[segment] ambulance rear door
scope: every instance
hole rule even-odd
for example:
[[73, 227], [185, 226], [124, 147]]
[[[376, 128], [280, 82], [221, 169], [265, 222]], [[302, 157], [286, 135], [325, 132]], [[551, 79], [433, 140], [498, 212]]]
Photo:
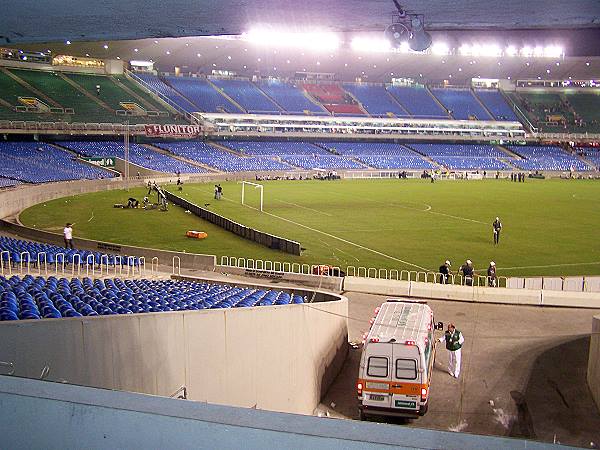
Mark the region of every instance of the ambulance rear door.
[[391, 384], [390, 389], [392, 393], [391, 406], [394, 409], [399, 409], [413, 411], [417, 412], [420, 407], [421, 384], [422, 372], [420, 369], [420, 357], [419, 348], [415, 345], [397, 344], [393, 346], [393, 360], [391, 370]]
[[387, 408], [391, 408], [391, 395], [389, 391], [391, 379], [392, 365], [392, 343], [370, 342], [367, 346], [365, 353], [364, 370], [363, 376], [365, 381], [363, 391], [363, 405], [371, 407]]

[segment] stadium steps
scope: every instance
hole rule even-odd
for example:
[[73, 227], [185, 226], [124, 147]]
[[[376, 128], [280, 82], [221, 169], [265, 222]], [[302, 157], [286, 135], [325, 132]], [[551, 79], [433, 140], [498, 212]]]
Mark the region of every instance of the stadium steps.
[[235, 155], [239, 157], [247, 158], [252, 157], [244, 153], [240, 152], [239, 152], [222, 144], [213, 141], [209, 142], [206, 142], [210, 145], [219, 149]]
[[76, 158], [79, 163], [88, 165], [105, 171], [111, 174], [117, 174], [119, 177], [123, 175], [118, 171], [116, 169], [112, 169], [93, 164], [85, 160], [81, 159], [79, 154], [73, 150], [56, 143], [52, 142], [44, 142], [44, 143], [61, 151], [71, 154]]
[[[477, 95], [474, 89], [471, 86], [470, 90], [471, 94], [483, 109], [489, 116], [486, 120], [497, 120], [494, 115]], [[481, 120], [483, 119], [478, 119]]]
[[428, 93], [434, 100], [445, 114], [451, 119], [455, 119], [454, 118], [450, 113], [449, 111], [433, 93], [427, 85], [425, 88]]
[[328, 115], [332, 114], [317, 100], [309, 94], [306, 90], [299, 88], [304, 96], [312, 103], [317, 106], [325, 113]]
[[255, 86], [258, 91], [266, 97], [267, 97], [269, 101], [276, 105], [279, 108], [280, 112], [287, 112], [287, 110], [272, 97], [269, 94], [262, 90], [258, 84], [251, 81], [250, 83]]
[[0, 98], [0, 106], [2, 106], [8, 109], [13, 110], [14, 106], [12, 105], [8, 102], [3, 99]]
[[109, 75], [108, 79], [119, 88], [135, 99], [141, 105], [147, 110], [153, 111], [157, 110], [157, 106], [151, 103], [139, 95], [119, 80]]
[[166, 155], [172, 158], [188, 164], [202, 168], [212, 173], [222, 173], [213, 167], [199, 162], [194, 160], [188, 159], [182, 156], [176, 154], [157, 146], [150, 144], [140, 144], [144, 147], [148, 148], [153, 151]]
[[231, 97], [223, 90], [221, 89], [216, 85], [208, 78], [206, 78], [207, 83], [221, 95], [238, 108], [244, 113], [248, 113], [248, 111], [244, 108]]
[[344, 93], [353, 99], [356, 103], [362, 112], [368, 117], [372, 117], [372, 116], [366, 109], [358, 99], [350, 92], [344, 89], [343, 90], [343, 85], [340, 87]]
[[385, 91], [389, 98], [391, 98], [392, 102], [399, 106], [401, 110], [402, 110], [406, 113], [408, 118], [412, 118], [413, 116], [406, 108], [405, 106], [401, 104], [399, 100], [392, 94], [386, 88]]
[[504, 146], [496, 146], [499, 150], [507, 154], [508, 158], [509, 157], [520, 159], [524, 159], [523, 157], [515, 152]]
[[440, 168], [447, 168], [438, 162], [434, 160], [430, 157], [424, 153], [421, 152], [410, 146], [410, 144], [403, 144], [401, 145], [405, 147], [417, 154], [430, 163], [435, 167]]
[[312, 143], [312, 145], [313, 145], [327, 151], [329, 153], [333, 155], [339, 156], [341, 155], [333, 150], [333, 149], [326, 146], [320, 143]]
[[21, 78], [16, 74], [10, 71], [5, 68], [0, 67], [0, 71], [8, 76], [24, 87], [31, 92], [40, 99], [44, 101], [54, 107], [63, 108], [63, 106], [56, 101], [45, 94]]
[[510, 158], [495, 158], [497, 159], [505, 164], [514, 170], [522, 171], [522, 169], [521, 169], [515, 165], [510, 161]]
[[[189, 103], [189, 105], [194, 107], [193, 111], [200, 110], [197, 105], [181, 92], [172, 85], [166, 77], [161, 77], [159, 76], [158, 78], [160, 82], [161, 82], [173, 90], [173, 92], [183, 99], [187, 102]], [[157, 90], [154, 94], [158, 96], [158, 91]], [[186, 111], [188, 111], [187, 108]]]
[[57, 72], [57, 75], [76, 90], [84, 95], [89, 99], [98, 105], [102, 108], [111, 113], [116, 115], [116, 111], [103, 101], [92, 94], [84, 88], [78, 83], [60, 72]]
[[122, 75], [114, 75], [110, 78], [127, 92], [131, 91], [132, 95], [136, 95], [141, 99], [147, 97], [145, 101], [156, 106], [152, 109], [160, 111], [164, 110], [173, 114], [180, 114], [182, 113], [165, 101], [155, 92], [145, 85], [131, 76], [127, 71]]

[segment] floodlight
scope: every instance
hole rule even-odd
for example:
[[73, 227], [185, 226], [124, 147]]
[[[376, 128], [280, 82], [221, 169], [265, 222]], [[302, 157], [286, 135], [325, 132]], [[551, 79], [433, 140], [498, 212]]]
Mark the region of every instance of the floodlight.
[[448, 55], [449, 53], [449, 48], [447, 44], [442, 42], [434, 43], [431, 47], [431, 53], [435, 55]]
[[383, 38], [377, 38], [361, 37], [357, 36], [352, 39], [351, 44], [351, 48], [356, 51], [368, 51], [383, 52], [390, 51], [392, 47], [390, 40]]

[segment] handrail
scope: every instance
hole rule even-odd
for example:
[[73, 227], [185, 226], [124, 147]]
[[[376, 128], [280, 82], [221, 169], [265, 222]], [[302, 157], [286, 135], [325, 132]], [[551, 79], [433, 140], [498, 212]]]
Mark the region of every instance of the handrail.
[[4, 275], [4, 256], [5, 252], [8, 256], [7, 260], [8, 264], [8, 271], [9, 275], [12, 275], [12, 271], [11, 256], [9, 251], [5, 250], [0, 252], [0, 271], [1, 275]]
[[[181, 260], [179, 256], [173, 256], [172, 263], [172, 274], [175, 275], [181, 275]], [[177, 262], [177, 267], [175, 264], [176, 260]], [[176, 267], [177, 269], [177, 274], [176, 271]]]

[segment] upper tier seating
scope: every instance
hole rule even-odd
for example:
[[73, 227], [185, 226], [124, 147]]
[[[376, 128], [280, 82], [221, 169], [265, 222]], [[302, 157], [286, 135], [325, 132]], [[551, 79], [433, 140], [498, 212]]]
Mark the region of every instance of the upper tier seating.
[[312, 156], [292, 155], [288, 155], [281, 158], [297, 167], [300, 167], [306, 169], [365, 169], [361, 164], [346, 157], [331, 155], [316, 155]]
[[203, 142], [197, 141], [189, 141], [187, 142], [163, 143], [155, 143], [154, 145], [167, 150], [175, 154], [186, 158], [215, 168], [219, 170], [228, 172], [247, 171], [291, 170], [293, 168], [285, 163], [264, 157], [242, 157], [215, 147]]
[[108, 315], [171, 311], [177, 311], [296, 304], [304, 303], [304, 298], [281, 291], [238, 287], [214, 283], [173, 280], [154, 280], [140, 279], [136, 280], [106, 279], [75, 278], [71, 279], [50, 277], [46, 278], [27, 275], [22, 278], [14, 275], [8, 279], [0, 275], [0, 321], [17, 320]]
[[439, 155], [430, 157], [436, 162], [451, 170], [505, 170], [510, 169], [510, 166], [503, 162], [495, 158], [477, 157], [466, 157], [446, 156]]
[[244, 112], [241, 110], [220, 93], [204, 78], [195, 78], [170, 76], [165, 78], [166, 82], [195, 105], [196, 111], [200, 111], [212, 113], [220, 112], [233, 113], [240, 113]]
[[14, 106], [24, 106], [19, 101], [19, 97], [32, 97], [36, 99], [37, 95], [20, 84], [4, 72], [0, 71], [0, 98], [9, 104], [12, 105], [13, 109], [0, 105], [0, 120], [43, 120], [49, 121], [62, 120], [64, 115], [26, 113], [14, 111]]
[[555, 146], [509, 146], [510, 150], [526, 159], [522, 160], [515, 160], [513, 163], [521, 169], [527, 170], [571, 171], [569, 170], [580, 171], [585, 171], [592, 170], [591, 166], [560, 148]]
[[[126, 102], [137, 103], [143, 110], [160, 111], [164, 111], [164, 108], [158, 107], [154, 102], [150, 103], [149, 96], [142, 98], [144, 102], [127, 92], [123, 89], [109, 77], [105, 76], [82, 74], [64, 74], [69, 78], [85, 89], [91, 94], [104, 102], [109, 106], [115, 110], [125, 110], [124, 106], [120, 103]], [[127, 116], [127, 120], [136, 122], [140, 121], [144, 122], [149, 120], [145, 117]], [[96, 90], [96, 86], [100, 86], [100, 94], [98, 95]], [[155, 121], [156, 117], [151, 120]]]
[[25, 182], [36, 183], [82, 179], [88, 179], [109, 178], [115, 176], [112, 172], [76, 160], [75, 155], [47, 144], [35, 142], [0, 142], [0, 158], [1, 162], [0, 173], [4, 177]]
[[489, 120], [493, 119], [490, 115], [475, 98], [470, 90], [462, 89], [451, 89], [433, 88], [432, 92], [451, 114], [456, 120], [466, 120], [471, 118], [475, 118], [478, 120]]
[[189, 113], [194, 112], [199, 110], [199, 108], [185, 98], [178, 92], [162, 80], [156, 76], [148, 74], [142, 74], [140, 73], [135, 75], [143, 81], [148, 88], [159, 94], [164, 98], [168, 99], [172, 104], [176, 105], [183, 110]]
[[255, 85], [251, 82], [247, 80], [227, 79], [211, 79], [212, 83], [222, 90], [249, 113], [257, 113], [278, 114], [283, 110], [276, 104]]
[[518, 119], [512, 109], [498, 90], [476, 90], [476, 95], [486, 107], [494, 116], [495, 119], [499, 120], [518, 121]]
[[314, 114], [326, 115], [328, 113], [323, 108], [309, 100], [299, 88], [295, 86], [279, 80], [265, 80], [257, 83], [260, 89], [273, 99], [280, 106], [287, 112], [292, 113], [304, 113], [307, 111]]
[[[186, 163], [138, 144], [130, 144], [129, 151], [129, 161], [146, 168], [162, 172], [173, 173], [181, 172], [184, 173], [200, 173], [207, 172], [205, 169]], [[80, 141], [60, 142], [60, 144], [65, 147], [87, 156], [118, 157], [124, 159], [124, 145], [122, 142], [108, 141], [91, 141], [87, 142]]]
[[587, 131], [596, 133], [600, 132], [600, 95], [596, 93], [564, 92], [564, 96], [566, 100], [576, 112], [578, 116], [583, 122], [571, 127], [572, 130], [576, 132]]
[[447, 112], [439, 105], [426, 88], [412, 87], [388, 86], [387, 89], [389, 93], [393, 95], [396, 100], [414, 117], [423, 118], [450, 119]]
[[415, 154], [412, 156], [376, 155], [365, 155], [356, 155], [356, 159], [371, 167], [378, 169], [405, 169], [424, 170], [437, 168], [432, 163]]
[[349, 83], [344, 85], [345, 90], [351, 93], [362, 105], [370, 115], [378, 117], [388, 116], [391, 114], [398, 117], [406, 117], [410, 115], [398, 104], [383, 85], [359, 84], [353, 84]]
[[316, 84], [306, 83], [300, 86], [322, 104], [330, 112], [334, 114], [345, 115], [364, 116], [364, 112], [351, 96], [346, 92], [337, 84]]
[[84, 94], [76, 89], [61, 77], [58, 73], [26, 70], [9, 69], [10, 71], [36, 89], [42, 92], [59, 104], [64, 108], [73, 108], [75, 116], [71, 121], [94, 122], [111, 122], [122, 121], [122, 117], [117, 116], [115, 112], [104, 109], [101, 106]]
[[297, 154], [301, 155], [324, 154], [331, 154], [326, 150], [313, 144], [304, 142], [282, 141], [229, 141], [224, 144], [228, 147], [242, 153], [250, 155], [292, 155]]

